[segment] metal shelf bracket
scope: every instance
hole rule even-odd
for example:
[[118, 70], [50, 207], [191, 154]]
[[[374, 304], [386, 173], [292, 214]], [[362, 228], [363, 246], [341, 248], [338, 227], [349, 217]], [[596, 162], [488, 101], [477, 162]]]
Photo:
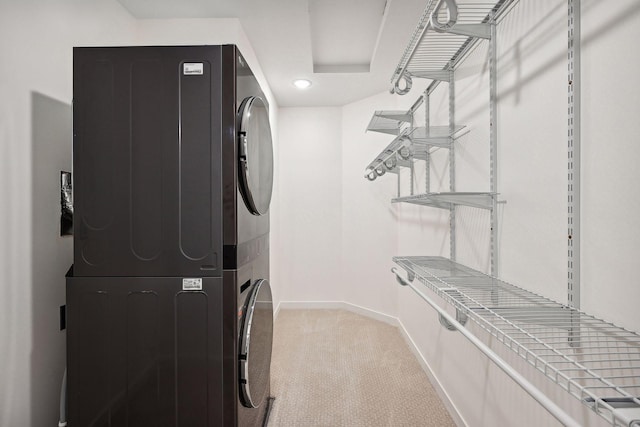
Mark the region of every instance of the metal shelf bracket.
[[439, 81], [446, 82], [450, 82], [450, 72], [447, 70], [427, 70], [423, 71], [414, 71], [410, 74], [416, 77], [424, 78]]
[[487, 39], [491, 37], [491, 24], [484, 24], [462, 24], [456, 25], [447, 32], [454, 34], [480, 38]]

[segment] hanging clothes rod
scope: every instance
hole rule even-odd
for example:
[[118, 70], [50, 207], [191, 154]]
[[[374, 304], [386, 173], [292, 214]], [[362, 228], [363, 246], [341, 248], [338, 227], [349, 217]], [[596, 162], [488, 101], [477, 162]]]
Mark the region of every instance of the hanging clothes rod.
[[470, 332], [452, 316], [445, 311], [428, 296], [410, 282], [403, 278], [394, 266], [391, 270], [395, 275], [398, 282], [403, 286], [408, 286], [435, 310], [443, 318], [454, 327], [466, 338], [512, 379], [525, 391], [538, 402], [555, 418], [566, 427], [578, 427], [582, 426], [542, 392], [519, 373], [499, 356], [490, 348], [478, 338]]

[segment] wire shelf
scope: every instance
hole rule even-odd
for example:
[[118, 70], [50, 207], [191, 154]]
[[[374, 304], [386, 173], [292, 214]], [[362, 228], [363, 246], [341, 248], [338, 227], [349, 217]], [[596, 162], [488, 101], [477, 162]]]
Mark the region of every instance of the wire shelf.
[[392, 203], [398, 203], [402, 202], [445, 209], [450, 209], [456, 205], [461, 205], [485, 209], [493, 209], [493, 200], [496, 194], [487, 192], [438, 192], [436, 193], [429, 193], [418, 195], [399, 197], [392, 199]]
[[367, 131], [372, 131], [396, 135], [400, 135], [406, 125], [412, 123], [412, 111], [375, 111], [374, 114], [367, 127]]
[[463, 125], [459, 125], [452, 129], [447, 126], [413, 127], [408, 134], [408, 135], [414, 145], [424, 150], [428, 150], [432, 147], [436, 147], [449, 148], [454, 141], [461, 135], [461, 131], [467, 127]]
[[[468, 53], [478, 40], [490, 38], [489, 24], [493, 16], [497, 17], [512, 1], [504, 0], [488, 2], [480, 2], [468, 1], [457, 4], [458, 12], [456, 23], [444, 32], [435, 30], [430, 18], [441, 0], [430, 0], [427, 5], [395, 70], [391, 79], [392, 89], [398, 88], [398, 82], [406, 75], [437, 80], [449, 80], [446, 71], [453, 69], [458, 62]], [[447, 7], [442, 7], [435, 14], [440, 22], [447, 21]]]
[[365, 178], [372, 181], [388, 172], [399, 173], [400, 167], [410, 167], [412, 160], [426, 160], [428, 154], [434, 147], [449, 148], [454, 141], [462, 135], [462, 131], [467, 127], [463, 125], [455, 126], [453, 129], [447, 126], [413, 127], [409, 125], [412, 121], [413, 111], [375, 111], [366, 131], [374, 131], [397, 135], [365, 168]]
[[407, 271], [410, 278], [414, 277], [489, 333], [551, 380], [615, 426], [640, 426], [640, 336], [636, 333], [485, 274], [442, 257], [393, 257], [394, 262]]

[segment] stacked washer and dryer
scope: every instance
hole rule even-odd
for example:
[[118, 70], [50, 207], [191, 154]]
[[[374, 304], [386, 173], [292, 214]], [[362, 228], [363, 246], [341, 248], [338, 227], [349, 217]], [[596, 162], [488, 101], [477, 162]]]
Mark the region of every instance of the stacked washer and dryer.
[[250, 69], [235, 46], [223, 46], [74, 48], [74, 264], [67, 277], [67, 316], [68, 422], [71, 427], [102, 426], [261, 426], [267, 423], [270, 406], [270, 369], [273, 323], [273, 311], [269, 281], [269, 208], [273, 179], [273, 154], [267, 101]]

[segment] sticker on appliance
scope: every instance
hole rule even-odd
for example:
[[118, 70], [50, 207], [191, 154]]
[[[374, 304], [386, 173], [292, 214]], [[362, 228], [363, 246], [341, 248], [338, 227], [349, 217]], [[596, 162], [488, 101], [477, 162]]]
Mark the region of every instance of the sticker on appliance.
[[183, 66], [183, 74], [186, 75], [203, 75], [204, 69], [203, 63], [184, 63]]
[[183, 278], [182, 281], [182, 287], [183, 291], [201, 291], [202, 289], [202, 278]]

